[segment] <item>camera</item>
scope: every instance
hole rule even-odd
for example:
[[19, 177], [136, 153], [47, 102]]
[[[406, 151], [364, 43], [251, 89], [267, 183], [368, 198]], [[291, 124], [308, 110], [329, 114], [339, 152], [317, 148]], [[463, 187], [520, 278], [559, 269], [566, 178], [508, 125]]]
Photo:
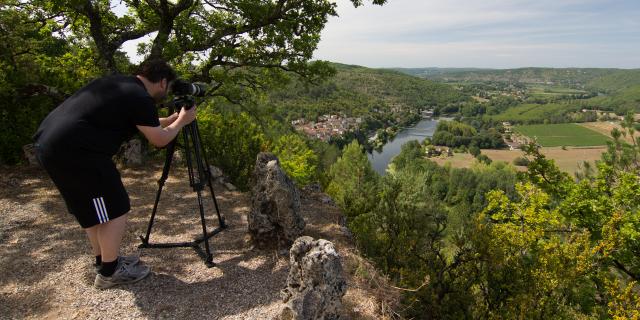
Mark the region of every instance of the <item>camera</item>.
[[208, 85], [201, 83], [191, 83], [180, 79], [176, 79], [171, 86], [171, 92], [176, 96], [189, 96], [187, 95], [198, 97], [202, 97], [208, 89]]
[[194, 106], [195, 102], [195, 97], [203, 97], [209, 88], [205, 83], [191, 83], [177, 78], [171, 85], [170, 90], [174, 97], [171, 102], [165, 103], [159, 105], [160, 108], [169, 108], [172, 113], [175, 110], [179, 110], [184, 107], [187, 110]]

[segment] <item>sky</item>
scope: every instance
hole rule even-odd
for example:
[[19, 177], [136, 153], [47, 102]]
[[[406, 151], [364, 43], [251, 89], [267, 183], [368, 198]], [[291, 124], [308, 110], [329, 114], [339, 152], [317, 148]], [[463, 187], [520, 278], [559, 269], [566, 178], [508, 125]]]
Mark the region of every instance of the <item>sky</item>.
[[[339, 17], [331, 17], [322, 33], [320, 42], [314, 54], [314, 59], [373, 67], [467, 67], [490, 68], [555, 67], [640, 68], [640, 0], [387, 0], [387, 4], [380, 6], [372, 5], [369, 0], [364, 0], [365, 5], [355, 9], [349, 0], [337, 0]], [[130, 41], [124, 44], [124, 49], [135, 62], [141, 59], [135, 55], [137, 41]]]
[[509, 0], [390, 0], [383, 6], [376, 6], [365, 0], [366, 5], [355, 9], [348, 0], [337, 0], [339, 17], [331, 17], [322, 33], [322, 39], [314, 55], [315, 59], [373, 67], [470, 67], [493, 68], [542, 67], [595, 67], [640, 68], [640, 0], [533, 0], [529, 1]]

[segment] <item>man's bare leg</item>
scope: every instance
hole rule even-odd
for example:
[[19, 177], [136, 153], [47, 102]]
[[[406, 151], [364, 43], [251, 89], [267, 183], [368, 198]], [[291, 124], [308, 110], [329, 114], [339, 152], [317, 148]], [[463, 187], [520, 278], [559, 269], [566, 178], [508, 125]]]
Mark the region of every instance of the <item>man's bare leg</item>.
[[109, 262], [114, 261], [118, 258], [121, 241], [125, 231], [128, 214], [125, 214], [117, 218], [102, 224], [97, 225], [97, 237], [103, 262]]
[[92, 247], [93, 254], [96, 256], [101, 256], [101, 248], [98, 239], [98, 229], [99, 225], [97, 225], [92, 227], [84, 229], [86, 232]]
[[[137, 264], [127, 264], [118, 258], [121, 241], [125, 232], [128, 214], [126, 214], [108, 222], [101, 224], [97, 227], [97, 236], [101, 251], [102, 259], [102, 267], [94, 282], [94, 286], [100, 289], [105, 289], [117, 285], [136, 282], [146, 277], [150, 272], [150, 267]], [[129, 267], [116, 268], [121, 265]]]

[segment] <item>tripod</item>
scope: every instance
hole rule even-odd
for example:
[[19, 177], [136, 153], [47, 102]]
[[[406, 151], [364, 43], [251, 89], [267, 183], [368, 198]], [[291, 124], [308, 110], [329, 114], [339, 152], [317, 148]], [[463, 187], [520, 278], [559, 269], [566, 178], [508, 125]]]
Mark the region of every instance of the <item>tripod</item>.
[[[190, 185], [197, 194], [197, 198], [202, 228], [202, 235], [190, 242], [160, 243], [150, 243], [149, 240], [157, 209], [163, 187], [168, 177], [174, 154], [177, 140], [177, 136], [167, 147], [165, 161], [161, 178], [158, 181], [158, 188], [153, 209], [147, 229], [146, 236], [139, 236], [143, 243], [138, 246], [141, 248], [164, 248], [187, 247], [193, 248], [196, 252], [204, 261], [207, 266], [211, 267], [215, 266], [209, 244], [209, 239], [227, 227], [224, 220], [221, 216], [216, 199], [213, 188], [210, 169], [205, 152], [201, 145], [201, 138], [196, 119], [194, 121], [182, 128], [182, 132], [184, 143], [184, 149], [188, 171]], [[208, 233], [207, 229], [202, 198], [202, 193], [206, 184], [208, 184], [216, 211], [218, 220], [219, 226]], [[177, 106], [179, 109], [181, 103], [174, 101], [174, 104], [168, 106], [171, 115]], [[200, 244], [204, 242], [204, 252]]]

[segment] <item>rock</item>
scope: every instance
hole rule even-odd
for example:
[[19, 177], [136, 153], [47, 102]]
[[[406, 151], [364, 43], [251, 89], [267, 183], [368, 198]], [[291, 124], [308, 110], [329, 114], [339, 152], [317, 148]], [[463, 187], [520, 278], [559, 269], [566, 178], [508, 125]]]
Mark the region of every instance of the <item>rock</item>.
[[142, 142], [138, 139], [132, 139], [122, 145], [122, 162], [127, 165], [138, 165], [142, 164]]
[[335, 204], [332, 198], [328, 196], [324, 196], [321, 198], [321, 202], [324, 204], [335, 205]]
[[179, 149], [176, 149], [174, 152], [172, 160], [172, 165], [186, 165], [185, 156], [183, 150]]
[[253, 183], [252, 192], [252, 207], [248, 217], [248, 229], [254, 243], [260, 247], [288, 245], [301, 235], [306, 224], [300, 214], [300, 195], [293, 182], [283, 171], [276, 156], [270, 153], [260, 153], [257, 157], [252, 179]]
[[287, 281], [287, 287], [281, 291], [284, 306], [279, 318], [284, 319], [339, 319], [342, 306], [342, 298], [346, 292], [347, 286], [344, 276], [339, 256], [331, 242], [323, 239], [315, 240], [307, 235], [297, 239], [290, 250], [290, 269]]
[[215, 166], [211, 165], [210, 166], [209, 165], [210, 169], [211, 176], [214, 180], [223, 177], [223, 173], [222, 170]]
[[232, 191], [236, 191], [237, 189], [233, 184], [229, 183], [224, 183], [225, 188], [227, 188], [227, 190]]
[[309, 184], [302, 189], [306, 192], [312, 193], [319, 192], [323, 191], [319, 183], [316, 182], [314, 183]]
[[27, 144], [22, 147], [24, 155], [30, 165], [40, 166], [40, 164], [36, 156], [35, 144]]

